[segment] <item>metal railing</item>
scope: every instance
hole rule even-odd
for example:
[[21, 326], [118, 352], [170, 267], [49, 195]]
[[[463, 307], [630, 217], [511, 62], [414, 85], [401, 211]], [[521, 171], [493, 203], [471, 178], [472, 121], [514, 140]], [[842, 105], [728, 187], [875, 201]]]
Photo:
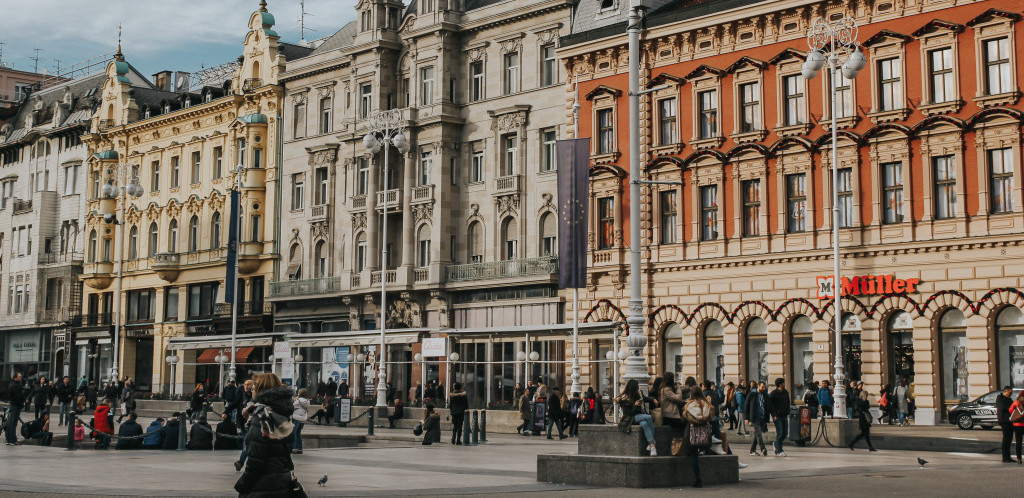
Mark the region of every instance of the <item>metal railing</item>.
[[[238, 315], [246, 317], [255, 316], [262, 316], [271, 315], [272, 311], [272, 304], [262, 301], [244, 301], [239, 304], [238, 309]], [[232, 313], [232, 303], [217, 303], [215, 306], [215, 314], [219, 317], [230, 317]]]
[[520, 277], [525, 276], [540, 276], [558, 273], [558, 257], [525, 258], [491, 262], [456, 265], [446, 267], [446, 282], [459, 282]]
[[[393, 283], [397, 282], [397, 270], [386, 270], [386, 283]], [[371, 273], [371, 285], [379, 285], [381, 282], [381, 271], [375, 271]]]
[[110, 129], [115, 126], [115, 121], [112, 119], [99, 119], [97, 126], [98, 131], [105, 131]]
[[82, 315], [81, 322], [83, 326], [105, 326], [113, 324], [112, 317], [112, 313], [91, 313]]
[[341, 277], [324, 277], [309, 279], [277, 281], [270, 283], [270, 296], [274, 297], [311, 295], [326, 294], [340, 292], [341, 288]]
[[352, 209], [366, 209], [367, 196], [365, 195], [358, 195], [352, 197]]
[[242, 90], [244, 92], [250, 92], [258, 88], [263, 86], [262, 79], [258, 78], [248, 78], [243, 81]]

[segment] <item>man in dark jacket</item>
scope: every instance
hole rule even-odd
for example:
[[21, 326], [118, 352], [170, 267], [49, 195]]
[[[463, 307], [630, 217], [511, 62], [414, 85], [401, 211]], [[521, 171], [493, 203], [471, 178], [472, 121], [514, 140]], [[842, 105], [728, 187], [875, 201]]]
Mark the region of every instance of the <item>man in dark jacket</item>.
[[462, 388], [461, 383], [456, 382], [450, 396], [450, 411], [453, 428], [453, 432], [451, 440], [451, 444], [456, 445], [462, 445], [463, 424], [468, 406], [468, 399], [467, 394]]
[[332, 376], [328, 380], [325, 385], [325, 389], [324, 394], [331, 396], [335, 396], [338, 391], [338, 385]]
[[65, 375], [57, 386], [56, 391], [56, 396], [59, 406], [59, 426], [65, 425], [67, 416], [68, 416], [71, 404], [75, 395], [75, 391], [74, 387], [70, 382], [70, 378]]
[[172, 415], [172, 418], [168, 419], [162, 430], [162, 449], [169, 450], [174, 450], [178, 448], [179, 434], [180, 427], [179, 422], [180, 413], [178, 411]]
[[118, 439], [114, 449], [141, 449], [143, 445], [143, 428], [137, 422], [137, 414], [133, 412], [128, 415], [128, 421], [121, 424], [118, 430]]
[[189, 441], [186, 446], [190, 450], [213, 450], [213, 429], [207, 421], [205, 415], [201, 415], [196, 422], [192, 426], [189, 435]]
[[565, 416], [561, 404], [561, 398], [562, 392], [560, 388], [554, 387], [547, 399], [547, 411], [546, 415], [547, 421], [547, 439], [553, 439], [551, 432], [552, 426], [557, 426], [559, 439], [565, 439], [563, 421]]
[[238, 388], [233, 380], [229, 380], [223, 391], [223, 398], [225, 405], [224, 413], [233, 418], [237, 418], [236, 410], [241, 409], [242, 395]]
[[350, 393], [349, 385], [346, 379], [343, 379], [341, 383], [338, 387], [337, 393], [340, 398], [348, 397]]
[[1010, 420], [1010, 408], [1013, 402], [1012, 397], [1013, 390], [1011, 386], [1005, 386], [1000, 394], [996, 397], [995, 407], [998, 422], [1002, 431], [1002, 463], [1014, 463], [1010, 455], [1011, 444], [1014, 434], [1014, 427]]
[[767, 422], [769, 415], [770, 409], [765, 382], [759, 382], [756, 390], [751, 390], [745, 399], [745, 408], [744, 413], [752, 430], [752, 441], [750, 451], [750, 455], [756, 455], [758, 450], [757, 444], [760, 444], [760, 453], [767, 456], [767, 450], [763, 438], [763, 434], [767, 427]]
[[774, 446], [775, 455], [785, 457], [786, 455], [783, 449], [783, 441], [788, 437], [789, 429], [790, 396], [785, 387], [785, 380], [782, 378], [777, 378], [775, 382], [776, 388], [769, 394], [769, 411], [774, 418], [774, 422], [776, 431], [776, 439], [773, 444]]
[[[395, 428], [394, 423], [395, 420], [402, 420], [404, 416], [404, 408], [400, 398], [396, 398], [393, 400], [394, 406], [394, 412], [388, 416], [389, 428]], [[453, 406], [453, 424], [454, 422], [454, 404]], [[330, 419], [328, 413], [328, 424]]]
[[282, 386], [257, 390], [254, 408], [245, 410], [250, 419], [249, 428], [245, 437], [248, 454], [244, 471], [233, 487], [240, 498], [255, 497], [273, 497], [286, 496], [290, 494], [292, 483], [291, 477], [294, 467], [290, 456], [294, 439], [291, 417], [294, 411], [292, 389]]
[[20, 445], [21, 443], [17, 441], [17, 428], [21, 413], [26, 401], [26, 396], [22, 384], [22, 373], [16, 372], [8, 385], [7, 392], [7, 398], [9, 401], [9, 405], [7, 413], [7, 425], [5, 430], [6, 442], [7, 445]]
[[163, 441], [163, 424], [164, 420], [161, 418], [156, 418], [149, 426], [146, 431], [146, 436], [143, 441], [143, 449], [161, 449]]
[[216, 426], [216, 439], [214, 445], [214, 450], [236, 450], [240, 448], [237, 428], [230, 418], [226, 413], [222, 415], [222, 421]]

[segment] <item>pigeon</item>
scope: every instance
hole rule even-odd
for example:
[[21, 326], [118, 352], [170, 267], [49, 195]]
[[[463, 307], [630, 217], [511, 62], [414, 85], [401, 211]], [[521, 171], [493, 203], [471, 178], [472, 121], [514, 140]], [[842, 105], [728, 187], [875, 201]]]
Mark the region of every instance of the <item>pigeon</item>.
[[317, 485], [321, 487], [325, 486], [328, 480], [328, 476], [325, 474], [317, 483]]
[[925, 466], [928, 462], [925, 460], [921, 458], [917, 458], [917, 462], [919, 463], [920, 467], [920, 468], [924, 468]]

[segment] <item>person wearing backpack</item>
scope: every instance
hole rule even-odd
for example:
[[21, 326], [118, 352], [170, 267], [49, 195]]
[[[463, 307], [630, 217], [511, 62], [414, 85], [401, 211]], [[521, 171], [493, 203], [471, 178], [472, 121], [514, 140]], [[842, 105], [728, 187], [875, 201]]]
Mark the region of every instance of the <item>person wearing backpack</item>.
[[1010, 422], [1013, 424], [1015, 437], [1017, 460], [1018, 465], [1024, 463], [1024, 458], [1022, 458], [1022, 441], [1024, 441], [1024, 391], [1022, 391], [1014, 402], [1010, 408]]
[[818, 392], [819, 389], [817, 380], [808, 385], [803, 397], [803, 401], [810, 411], [810, 417], [814, 419], [818, 418], [819, 405]]
[[[702, 390], [696, 386], [691, 389], [689, 400], [683, 409], [683, 415], [689, 424], [688, 431], [689, 453], [692, 471], [695, 479], [692, 487], [701, 488], [702, 484], [699, 462], [699, 455], [701, 451], [714, 450], [711, 437], [711, 422], [714, 417], [715, 410], [711, 402], [707, 400]], [[720, 447], [716, 453], [724, 454]]]

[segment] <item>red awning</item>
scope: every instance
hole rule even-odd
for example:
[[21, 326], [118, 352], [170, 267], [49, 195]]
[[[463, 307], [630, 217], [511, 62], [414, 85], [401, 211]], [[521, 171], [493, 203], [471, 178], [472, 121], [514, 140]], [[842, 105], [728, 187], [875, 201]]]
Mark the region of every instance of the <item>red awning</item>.
[[[215, 358], [223, 352], [227, 356], [230, 358], [230, 349], [211, 348], [203, 350], [197, 359], [197, 363], [202, 364], [216, 364]], [[238, 347], [236, 353], [236, 363], [245, 363], [248, 357], [254, 349], [254, 347]]]

